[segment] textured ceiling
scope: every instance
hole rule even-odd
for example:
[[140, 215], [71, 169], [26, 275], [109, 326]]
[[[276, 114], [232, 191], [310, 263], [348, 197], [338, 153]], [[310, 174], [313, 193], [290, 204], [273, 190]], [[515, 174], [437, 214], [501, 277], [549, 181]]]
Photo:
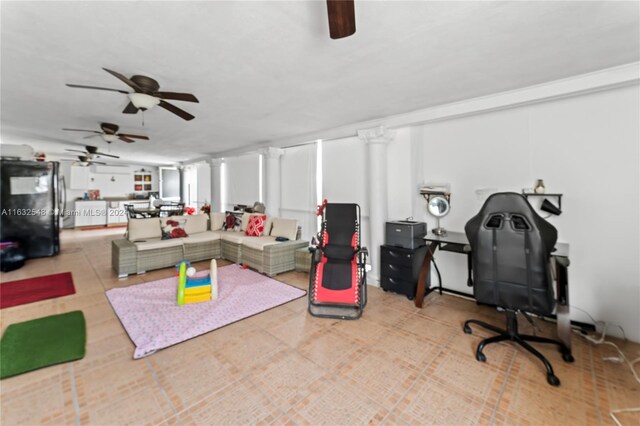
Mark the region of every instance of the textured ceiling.
[[[1, 2], [1, 130], [3, 143], [26, 143], [53, 153], [87, 141], [130, 160], [164, 163], [190, 159], [357, 122], [508, 90], [640, 60], [639, 2], [379, 2], [356, 0], [357, 33], [343, 40], [330, 40], [324, 1], [268, 2]], [[128, 90], [126, 85], [102, 70], [104, 66], [126, 75], [143, 74], [158, 80], [162, 90], [195, 93], [201, 103], [173, 102], [197, 117], [189, 123], [158, 107], [141, 115], [122, 115], [127, 95], [111, 92], [66, 88], [65, 82]], [[122, 132], [148, 134], [152, 142], [114, 143], [109, 147], [99, 138], [83, 140], [83, 134], [61, 131], [63, 127], [97, 129], [101, 121], [118, 123]]]

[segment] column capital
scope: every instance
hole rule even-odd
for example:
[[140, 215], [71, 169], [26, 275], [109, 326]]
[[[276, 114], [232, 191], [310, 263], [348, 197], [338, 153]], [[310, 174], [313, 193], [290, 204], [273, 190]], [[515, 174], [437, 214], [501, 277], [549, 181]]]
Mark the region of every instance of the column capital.
[[273, 147], [270, 147], [260, 150], [260, 154], [264, 155], [266, 158], [273, 159], [278, 158], [284, 155], [285, 153], [284, 149], [277, 148]]
[[224, 163], [224, 159], [222, 158], [211, 158], [209, 161], [212, 167], [213, 166], [220, 166]]
[[358, 130], [358, 137], [366, 143], [373, 144], [386, 144], [393, 140], [395, 136], [396, 132], [388, 129], [382, 125], [377, 127], [373, 128]]

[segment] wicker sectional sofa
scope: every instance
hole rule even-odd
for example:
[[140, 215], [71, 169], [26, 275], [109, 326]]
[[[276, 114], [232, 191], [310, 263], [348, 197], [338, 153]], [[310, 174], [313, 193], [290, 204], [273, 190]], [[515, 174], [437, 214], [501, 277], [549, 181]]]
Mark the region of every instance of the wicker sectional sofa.
[[[162, 230], [161, 221], [165, 221], [169, 218], [130, 219], [125, 238], [112, 241], [112, 266], [118, 277], [123, 278], [130, 274], [136, 273], [140, 274], [150, 270], [173, 266], [183, 260], [192, 262], [217, 258], [223, 258], [236, 263], [242, 263], [270, 276], [283, 272], [295, 269], [295, 250], [307, 246], [308, 242], [300, 240], [300, 231], [295, 220], [276, 218], [268, 219], [262, 237], [245, 236], [245, 231], [248, 214], [243, 220], [245, 226], [235, 230], [223, 230], [224, 213], [212, 213], [210, 221], [208, 215], [200, 215], [173, 217], [182, 223], [188, 236], [183, 238], [162, 239]], [[290, 240], [281, 242], [276, 241], [276, 236], [285, 236]]]

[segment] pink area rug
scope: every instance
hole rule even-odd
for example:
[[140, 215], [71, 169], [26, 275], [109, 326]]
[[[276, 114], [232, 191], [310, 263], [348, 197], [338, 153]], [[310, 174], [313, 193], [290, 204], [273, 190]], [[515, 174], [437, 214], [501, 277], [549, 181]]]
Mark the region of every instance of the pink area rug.
[[[180, 306], [176, 305], [177, 277], [127, 287], [108, 290], [106, 294], [116, 314], [136, 347], [133, 358], [138, 359], [152, 354], [157, 351], [267, 310], [304, 296], [306, 291], [277, 281], [248, 269], [243, 269], [236, 264], [218, 268], [219, 296], [215, 301], [204, 302]], [[209, 271], [201, 271], [195, 276], [205, 276]]]

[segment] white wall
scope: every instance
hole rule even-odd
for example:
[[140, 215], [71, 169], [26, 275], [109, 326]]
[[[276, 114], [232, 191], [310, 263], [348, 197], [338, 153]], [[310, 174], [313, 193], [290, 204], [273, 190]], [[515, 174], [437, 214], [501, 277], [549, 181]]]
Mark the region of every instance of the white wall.
[[[484, 199], [476, 195], [477, 189], [489, 189], [518, 191], [532, 187], [536, 179], [543, 178], [548, 192], [564, 193], [562, 203], [563, 215], [549, 219], [559, 230], [559, 240], [570, 243], [570, 304], [587, 311], [595, 318], [623, 326], [629, 338], [640, 342], [640, 106], [638, 85], [423, 125], [416, 129], [403, 129], [389, 147], [388, 178], [390, 188], [409, 184], [413, 192], [389, 191], [390, 219], [410, 216], [410, 206], [422, 202], [415, 189], [422, 182], [450, 182], [452, 188], [451, 213], [441, 221], [446, 229], [461, 231], [466, 221], [478, 211]], [[446, 287], [466, 292], [466, 258], [455, 254], [439, 252], [436, 256]], [[418, 144], [422, 145], [422, 173], [411, 176], [411, 154]], [[426, 221], [430, 231], [436, 223], [423, 209], [416, 219]], [[585, 314], [573, 308], [572, 319], [591, 322]]]
[[[105, 174], [99, 173], [95, 173], [95, 166], [90, 166], [89, 183], [89, 187], [85, 189], [69, 189], [70, 179], [70, 162], [61, 162], [61, 173], [65, 178], [67, 185], [67, 199], [72, 200], [76, 198], [81, 198], [88, 189], [100, 189], [101, 197], [125, 197], [134, 192], [134, 172], [143, 168], [146, 171], [150, 171], [152, 175], [152, 191], [159, 191], [158, 176], [158, 168], [149, 166], [136, 166], [132, 165], [119, 168], [119, 173], [109, 173]], [[113, 176], [114, 181], [110, 181]]]
[[202, 207], [203, 204], [207, 203], [211, 204], [212, 197], [211, 182], [211, 169], [210, 165], [206, 163], [197, 164], [197, 196], [198, 208]]

